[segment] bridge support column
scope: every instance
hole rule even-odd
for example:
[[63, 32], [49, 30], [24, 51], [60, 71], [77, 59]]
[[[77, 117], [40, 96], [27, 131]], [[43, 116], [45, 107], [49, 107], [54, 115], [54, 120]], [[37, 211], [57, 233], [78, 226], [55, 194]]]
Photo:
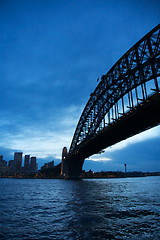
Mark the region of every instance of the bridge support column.
[[77, 158], [76, 156], [72, 155], [72, 157], [69, 157], [67, 152], [67, 148], [65, 146], [62, 151], [62, 155], [61, 170], [61, 174], [63, 178], [70, 179], [79, 179], [82, 172], [82, 168], [84, 161], [84, 159]]
[[68, 148], [64, 147], [62, 153], [61, 169], [61, 174], [63, 177], [67, 177], [68, 176], [69, 166], [68, 162], [66, 156], [67, 158], [67, 149]]
[[82, 169], [84, 161], [84, 159], [80, 159], [74, 158], [75, 159], [70, 159], [69, 166], [69, 172], [68, 170], [69, 178], [72, 179], [80, 179], [81, 177]]

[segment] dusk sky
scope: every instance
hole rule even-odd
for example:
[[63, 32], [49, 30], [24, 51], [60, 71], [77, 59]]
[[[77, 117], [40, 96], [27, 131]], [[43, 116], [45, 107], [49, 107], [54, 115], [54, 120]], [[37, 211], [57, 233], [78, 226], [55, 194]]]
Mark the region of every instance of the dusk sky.
[[[60, 164], [62, 149], [65, 145], [69, 149], [76, 126], [83, 110], [91, 94], [97, 86], [97, 78], [107, 73], [113, 65], [126, 51], [160, 22], [160, 1], [138, 0], [84, 0], [78, 1], [62, 0], [0, 0], [0, 87], [1, 91], [0, 98], [0, 128], [1, 132], [0, 145], [0, 155], [4, 155], [6, 161], [13, 159], [14, 151], [21, 151], [26, 154], [37, 157], [39, 168], [46, 162], [55, 160], [55, 164]], [[106, 149], [104, 154], [91, 156], [84, 164], [85, 171], [91, 169], [95, 171], [123, 170], [126, 162], [128, 171], [160, 171], [160, 126], [158, 126]]]

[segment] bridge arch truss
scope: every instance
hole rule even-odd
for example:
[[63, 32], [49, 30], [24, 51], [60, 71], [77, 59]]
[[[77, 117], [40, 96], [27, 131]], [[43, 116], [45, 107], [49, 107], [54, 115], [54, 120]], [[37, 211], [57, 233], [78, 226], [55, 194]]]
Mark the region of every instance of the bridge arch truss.
[[140, 40], [128, 51], [120, 58], [106, 74], [102, 76], [100, 82], [92, 94], [83, 111], [75, 131], [69, 152], [71, 153], [77, 149], [81, 145], [97, 133], [110, 126], [113, 122], [118, 120], [130, 111], [138, 106], [148, 99], [149, 95], [146, 85], [151, 79], [154, 83], [154, 86], [152, 90], [155, 93], [159, 93], [158, 78], [160, 75], [160, 24], [152, 30]]

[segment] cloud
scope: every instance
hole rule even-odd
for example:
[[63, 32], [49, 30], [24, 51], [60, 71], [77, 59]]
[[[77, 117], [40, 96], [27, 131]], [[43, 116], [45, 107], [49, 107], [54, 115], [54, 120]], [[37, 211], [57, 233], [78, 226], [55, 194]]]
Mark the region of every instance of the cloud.
[[84, 162], [83, 169], [87, 170], [91, 169], [94, 171], [124, 171], [124, 163], [127, 163], [127, 171], [160, 171], [159, 157], [160, 147], [159, 149], [160, 139], [160, 126], [158, 126], [139, 134], [134, 136], [128, 139], [114, 145], [106, 149], [103, 154], [95, 155], [92, 156]]
[[[112, 161], [112, 159], [111, 158], [108, 158], [104, 156], [96, 156], [96, 155], [91, 156], [88, 160], [91, 160], [91, 161], [99, 161], [100, 162]], [[87, 159], [86, 160], [87, 160]]]
[[[160, 161], [159, 157], [160, 151], [160, 138], [150, 138], [145, 141], [137, 142], [133, 144], [129, 144], [127, 147], [108, 152], [107, 151], [102, 155], [96, 155], [97, 161], [93, 161], [92, 157], [91, 157], [84, 162], [84, 164], [83, 169], [87, 170], [91, 169], [94, 171], [124, 171], [124, 163], [128, 164], [127, 165], [127, 171], [160, 171]], [[101, 161], [102, 158], [111, 159], [110, 161]]]
[[[21, 151], [25, 154], [35, 155], [38, 159], [57, 159], [61, 160], [61, 153], [64, 146], [69, 147], [71, 143], [74, 132], [80, 116], [80, 112], [82, 111], [83, 107], [79, 107], [75, 105], [71, 105], [67, 108], [63, 108], [59, 109], [59, 112], [55, 118], [52, 115], [44, 124], [40, 122], [35, 124], [36, 123], [25, 124], [27, 123], [22, 121], [19, 127], [18, 132], [16, 127], [12, 131], [8, 131], [3, 128], [3, 133], [1, 139], [1, 147], [11, 149], [15, 149]], [[112, 153], [119, 152], [120, 150], [127, 149], [130, 145], [132, 147], [138, 143], [142, 143], [148, 140], [152, 139], [159, 138], [160, 134], [160, 126], [156, 126], [158, 127], [153, 128], [114, 145], [114, 146], [105, 149], [105, 153], [101, 155], [94, 155], [90, 157], [87, 161], [101, 162], [112, 162], [114, 159]], [[1, 120], [1, 125], [9, 125], [10, 123], [13, 128], [16, 123], [7, 121], [5, 124], [4, 119], [2, 122]], [[12, 127], [7, 127], [9, 129]]]
[[[104, 150], [104, 154], [102, 151], [102, 154], [98, 154], [94, 155], [87, 159], [85, 160], [100, 162], [106, 162], [113, 161], [115, 158], [115, 152], [116, 154], [117, 152], [116, 157], [118, 160], [117, 154], [121, 152], [121, 153], [123, 156], [122, 151], [127, 151], [128, 154], [128, 150], [130, 146], [133, 150], [135, 146], [137, 149], [137, 144], [145, 145], [145, 141], [147, 145], [147, 143], [148, 141], [156, 138], [160, 138], [160, 126], [158, 126], [141, 133], [129, 138], [114, 145]], [[145, 149], [145, 146], [142, 148]], [[136, 152], [136, 150], [133, 151]], [[140, 149], [139, 150], [140, 152]]]
[[[72, 105], [67, 108], [63, 108], [59, 109], [59, 113], [57, 113], [56, 117], [51, 116], [43, 122], [30, 122], [28, 123], [24, 121], [20, 121], [21, 118], [10, 122], [9, 121], [5, 123], [7, 127], [4, 129], [3, 127], [3, 132], [0, 145], [3, 147], [7, 147], [10, 149], [16, 149], [21, 151], [25, 154], [29, 154], [34, 155], [39, 158], [45, 158], [49, 157], [52, 158], [61, 159], [61, 153], [64, 146], [67, 146], [68, 149], [69, 147], [78, 121], [80, 108], [76, 106]], [[21, 124], [17, 127], [17, 122], [21, 122]], [[4, 125], [4, 121], [1, 121], [1, 125]], [[8, 129], [12, 129], [12, 131], [8, 131]]]
[[[151, 3], [147, 3], [148, 8], [146, 8], [146, 2], [139, 5], [139, 10], [137, 13], [137, 4], [123, 4], [117, 5], [107, 2], [103, 4], [97, 2], [90, 4], [86, 4], [85, 0], [78, 4], [72, 2], [63, 4], [57, 1], [48, 1], [48, 4], [41, 2], [35, 5], [34, 1], [19, 4], [9, 1], [0, 8], [1, 43], [2, 47], [0, 61], [1, 89], [0, 100], [1, 104], [0, 117], [0, 125], [1, 133], [0, 146], [10, 149], [20, 150], [28, 154], [33, 154], [44, 159], [53, 158], [61, 158], [61, 151], [64, 146], [69, 147], [81, 113], [89, 97], [89, 95], [95, 88], [97, 77], [101, 74], [105, 74], [109, 69], [127, 50], [159, 21], [159, 15], [158, 8]], [[147, 139], [156, 138], [159, 133], [159, 128], [157, 133], [153, 131], [128, 139], [109, 148], [105, 151], [109, 155], [116, 151], [122, 150], [136, 144], [136, 142], [142, 143]], [[96, 165], [100, 160], [102, 164], [112, 162], [113, 158], [109, 156], [96, 155], [92, 157]], [[126, 9], [135, 12], [137, 21], [136, 26], [131, 23], [136, 19], [129, 15], [129, 23], [127, 20]], [[120, 20], [121, 29], [117, 24], [117, 19]], [[153, 18], [151, 13], [155, 13]], [[145, 11], [141, 11], [145, 7]]]
[[147, 141], [147, 140], [156, 138], [160, 138], [160, 126], [157, 126], [153, 128], [136, 135], [120, 142], [106, 149], [105, 150], [106, 153], [117, 151], [128, 147], [130, 145], [137, 144], [135, 143], [142, 142]]

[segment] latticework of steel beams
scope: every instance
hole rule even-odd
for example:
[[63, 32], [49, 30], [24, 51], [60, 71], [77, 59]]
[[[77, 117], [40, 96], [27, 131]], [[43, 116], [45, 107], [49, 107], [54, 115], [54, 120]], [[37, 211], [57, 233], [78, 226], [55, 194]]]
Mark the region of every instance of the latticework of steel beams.
[[[97, 132], [109, 126], [111, 122], [115, 121], [125, 114], [126, 105], [130, 110], [136, 107], [133, 98], [137, 99], [136, 100], [136, 105], [140, 104], [141, 102], [146, 100], [148, 96], [146, 88], [146, 83], [151, 80], [154, 80], [154, 91], [159, 92], [159, 88], [157, 79], [160, 75], [160, 24], [159, 24], [139, 41], [127, 52], [122, 56], [108, 72], [108, 73], [102, 76], [100, 82], [93, 93], [91, 94], [90, 98], [85, 107], [78, 123], [71, 145], [70, 149], [70, 153], [76, 149], [78, 145], [84, 142], [93, 136]], [[141, 89], [141, 98], [139, 98], [139, 94], [137, 89], [140, 85]], [[129, 102], [125, 103], [124, 98], [127, 94], [128, 101]], [[121, 109], [119, 109], [118, 101], [121, 100]], [[107, 123], [105, 122], [107, 117]]]

